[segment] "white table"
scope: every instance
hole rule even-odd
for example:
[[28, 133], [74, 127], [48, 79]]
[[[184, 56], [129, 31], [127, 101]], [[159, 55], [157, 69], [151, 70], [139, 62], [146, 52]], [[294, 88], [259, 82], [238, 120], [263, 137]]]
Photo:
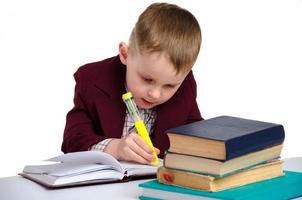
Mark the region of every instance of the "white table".
[[[85, 199], [90, 200], [95, 200], [112, 199], [116, 200], [123, 199], [137, 199], [140, 194], [141, 194], [141, 190], [138, 186], [139, 183], [146, 181], [146, 180], [131, 181], [126, 183], [117, 183], [96, 185], [76, 187], [59, 189], [48, 189], [36, 183], [26, 179], [20, 176], [14, 176], [12, 177], [0, 178], [0, 199], [3, 200], [42, 200], [40, 199], [47, 200], [81, 200]], [[284, 169], [286, 170], [302, 172], [302, 157], [284, 159]]]

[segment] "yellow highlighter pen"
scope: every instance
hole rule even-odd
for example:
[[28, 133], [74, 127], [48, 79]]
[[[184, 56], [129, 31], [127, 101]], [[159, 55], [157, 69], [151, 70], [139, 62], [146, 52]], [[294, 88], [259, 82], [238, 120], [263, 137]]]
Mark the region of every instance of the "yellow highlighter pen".
[[155, 166], [159, 165], [158, 164], [158, 158], [151, 140], [143, 120], [142, 120], [140, 116], [136, 105], [133, 99], [131, 92], [128, 92], [124, 94], [123, 93], [122, 97], [130, 114], [130, 115], [133, 119], [135, 123], [135, 127], [137, 131], [140, 136], [147, 144], [153, 151], [153, 154], [155, 159], [152, 164]]

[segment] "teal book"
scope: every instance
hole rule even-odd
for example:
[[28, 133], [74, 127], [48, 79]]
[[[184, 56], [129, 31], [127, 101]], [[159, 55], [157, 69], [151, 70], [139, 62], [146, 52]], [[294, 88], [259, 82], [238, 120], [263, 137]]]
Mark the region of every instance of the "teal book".
[[275, 145], [282, 144], [285, 137], [284, 129], [282, 125], [278, 124], [254, 120], [228, 116], [220, 116], [214, 118], [203, 120], [169, 129], [166, 132], [170, 141], [170, 146], [169, 151], [175, 153], [193, 155], [208, 158], [219, 160], [228, 160], [250, 153], [262, 150]]
[[285, 175], [284, 176], [247, 185], [218, 192], [209, 192], [198, 190], [189, 189], [180, 187], [162, 184], [157, 181], [158, 180], [153, 180], [139, 184], [139, 187], [143, 188], [143, 194], [138, 198], [143, 199], [157, 200], [160, 199], [174, 200], [187, 199], [199, 199], [212, 198], [216, 199], [239, 200], [255, 200], [253, 199], [262, 200], [276, 200], [297, 198], [302, 196], [302, 173], [289, 171], [284, 171]]

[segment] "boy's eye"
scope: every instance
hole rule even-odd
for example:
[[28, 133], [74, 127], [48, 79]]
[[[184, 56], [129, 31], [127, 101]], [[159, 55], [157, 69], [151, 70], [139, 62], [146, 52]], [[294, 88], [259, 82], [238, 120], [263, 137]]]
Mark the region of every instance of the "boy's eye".
[[152, 82], [153, 80], [149, 78], [144, 78], [142, 79], [146, 82]]
[[166, 85], [167, 88], [173, 89], [175, 86], [176, 85]]

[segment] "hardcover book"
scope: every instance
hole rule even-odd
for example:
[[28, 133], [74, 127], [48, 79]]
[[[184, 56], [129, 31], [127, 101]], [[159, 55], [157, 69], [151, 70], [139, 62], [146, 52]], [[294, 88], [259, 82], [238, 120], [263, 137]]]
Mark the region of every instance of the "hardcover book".
[[252, 168], [245, 170], [239, 172], [225, 177], [217, 178], [212, 176], [206, 175], [185, 171], [165, 168], [166, 167], [161, 167], [158, 169], [157, 176], [158, 181], [161, 183], [183, 187], [202, 190], [213, 192], [219, 191], [240, 186], [269, 179], [278, 177], [283, 175], [282, 162], [279, 160], [275, 160], [264, 164], [258, 165]]
[[177, 169], [198, 173], [205, 174], [216, 177], [223, 177], [237, 172], [244, 169], [250, 168], [254, 166], [259, 164], [268, 162], [275, 159], [279, 158], [280, 156], [283, 144], [279, 144], [281, 145], [276, 145], [262, 150], [250, 153], [225, 161], [218, 160], [195, 156], [170, 152], [166, 152], [164, 160], [164, 166], [168, 168]]
[[245, 154], [261, 150], [271, 146], [283, 143], [285, 135], [283, 125], [265, 122], [247, 119], [229, 116], [220, 116], [217, 117], [192, 123], [173, 128], [166, 131], [170, 141], [170, 146], [169, 151], [176, 153], [194, 155], [214, 159], [223, 160], [227, 160], [238, 157]]

